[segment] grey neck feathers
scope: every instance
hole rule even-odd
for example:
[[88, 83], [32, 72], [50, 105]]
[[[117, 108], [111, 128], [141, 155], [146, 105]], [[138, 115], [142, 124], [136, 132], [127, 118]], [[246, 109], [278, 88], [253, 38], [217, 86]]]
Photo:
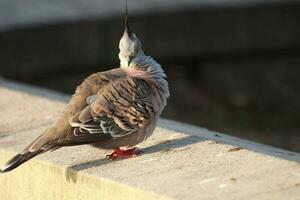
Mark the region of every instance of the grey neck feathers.
[[166, 79], [166, 75], [160, 64], [156, 62], [153, 58], [149, 56], [143, 55], [144, 56], [140, 56], [139, 59], [134, 59], [134, 60], [131, 66], [136, 69], [146, 71], [155, 82], [157, 82], [160, 88], [159, 92], [160, 94], [159, 95], [161, 100], [160, 113], [166, 105], [167, 103], [167, 99], [170, 95], [169, 90], [168, 83]]

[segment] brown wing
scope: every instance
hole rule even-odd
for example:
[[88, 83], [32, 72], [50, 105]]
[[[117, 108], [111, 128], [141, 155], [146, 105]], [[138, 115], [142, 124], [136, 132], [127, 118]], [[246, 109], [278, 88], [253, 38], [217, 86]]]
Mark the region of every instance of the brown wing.
[[114, 69], [109, 71], [94, 74], [87, 78], [77, 89], [66, 108], [64, 113], [41, 135], [37, 138], [28, 146], [20, 153], [15, 156], [6, 163], [0, 170], [0, 174], [6, 172], [10, 171], [27, 161], [39, 154], [47, 151], [51, 149], [56, 149], [61, 139], [65, 138], [72, 129], [68, 121], [69, 116], [73, 115], [87, 106], [87, 97], [90, 96], [95, 95], [99, 89], [104, 87], [114, 81], [125, 76], [121, 69]]
[[95, 143], [100, 141], [122, 137], [133, 133], [148, 124], [153, 111], [151, 100], [151, 85], [145, 80], [127, 77], [127, 78], [116, 81], [99, 90], [96, 96], [89, 97], [87, 106], [70, 118], [70, 123], [73, 128], [66, 137], [60, 138], [55, 142], [59, 145], [73, 145], [91, 143]]

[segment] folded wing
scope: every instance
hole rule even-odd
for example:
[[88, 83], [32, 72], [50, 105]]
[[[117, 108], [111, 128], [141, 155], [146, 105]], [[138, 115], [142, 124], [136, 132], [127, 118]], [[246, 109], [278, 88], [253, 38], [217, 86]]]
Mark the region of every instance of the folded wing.
[[119, 138], [133, 133], [147, 125], [154, 110], [151, 101], [151, 97], [152, 93], [151, 86], [147, 81], [141, 79], [131, 78], [126, 78], [114, 82], [98, 91], [97, 95], [91, 96], [87, 98], [87, 106], [69, 119], [70, 123], [73, 128], [68, 134], [58, 139], [54, 143], [59, 146], [85, 144], [90, 143], [94, 143], [105, 140]]

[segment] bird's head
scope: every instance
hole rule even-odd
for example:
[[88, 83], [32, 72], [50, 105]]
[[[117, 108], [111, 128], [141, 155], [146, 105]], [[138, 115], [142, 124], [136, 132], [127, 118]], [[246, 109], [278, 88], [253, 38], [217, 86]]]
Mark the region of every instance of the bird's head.
[[142, 48], [142, 45], [140, 41], [136, 35], [132, 32], [131, 32], [128, 20], [127, 7], [126, 5], [125, 27], [125, 29], [122, 37], [119, 43], [119, 47], [120, 51], [119, 54], [119, 58], [121, 63], [121, 67], [128, 67], [133, 66], [137, 58], [144, 55]]

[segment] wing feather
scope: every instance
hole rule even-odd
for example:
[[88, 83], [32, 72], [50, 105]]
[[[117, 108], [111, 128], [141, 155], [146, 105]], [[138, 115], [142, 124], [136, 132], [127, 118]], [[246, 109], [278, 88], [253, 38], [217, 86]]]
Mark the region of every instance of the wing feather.
[[140, 128], [146, 125], [150, 119], [150, 115], [153, 110], [148, 108], [151, 107], [151, 85], [145, 81], [140, 79], [127, 77], [127, 78], [116, 81], [99, 90], [96, 95], [90, 96], [86, 99], [87, 105], [82, 110], [70, 118], [70, 124], [74, 129], [64, 138], [60, 138], [57, 142], [61, 145], [65, 145], [75, 143], [75, 144], [87, 142], [88, 143], [97, 142], [106, 139], [115, 139], [134, 133]]

